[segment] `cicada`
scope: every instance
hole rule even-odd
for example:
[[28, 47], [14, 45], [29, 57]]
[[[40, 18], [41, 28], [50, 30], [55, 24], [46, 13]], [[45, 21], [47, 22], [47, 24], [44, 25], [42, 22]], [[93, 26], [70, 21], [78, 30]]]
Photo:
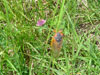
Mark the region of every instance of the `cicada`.
[[64, 36], [62, 32], [62, 30], [57, 31], [59, 32], [54, 31], [55, 33], [51, 40], [51, 48], [52, 54], [54, 57], [58, 57], [60, 53], [62, 47], [63, 37]]

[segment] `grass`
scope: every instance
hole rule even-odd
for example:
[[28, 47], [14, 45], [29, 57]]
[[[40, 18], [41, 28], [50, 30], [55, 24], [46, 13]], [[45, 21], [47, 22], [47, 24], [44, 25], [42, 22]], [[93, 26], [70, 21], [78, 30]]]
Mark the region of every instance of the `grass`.
[[[100, 73], [100, 8], [99, 10], [100, 5], [100, 1], [94, 0], [88, 0], [88, 7], [85, 7], [83, 4], [82, 7], [79, 7], [76, 0], [48, 0], [49, 1], [43, 0], [37, 0], [37, 2], [35, 2], [35, 0], [6, 0], [1, 0], [0, 3], [0, 75], [99, 75]], [[60, 31], [58, 30], [62, 29], [64, 34], [63, 43], [63, 45], [60, 53], [61, 53], [58, 59], [53, 61], [52, 67], [51, 64], [51, 60], [52, 56], [50, 54], [50, 48], [51, 50], [50, 44], [51, 38], [54, 34], [53, 30], [55, 30]], [[40, 27], [36, 26], [37, 21], [41, 18], [46, 20], [46, 24]]]

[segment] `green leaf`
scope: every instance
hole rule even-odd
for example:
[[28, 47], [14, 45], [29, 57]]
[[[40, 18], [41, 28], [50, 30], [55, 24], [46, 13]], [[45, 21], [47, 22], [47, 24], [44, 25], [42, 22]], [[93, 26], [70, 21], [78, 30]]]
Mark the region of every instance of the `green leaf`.
[[3, 12], [1, 10], [0, 12], [0, 20], [5, 20], [5, 16]]

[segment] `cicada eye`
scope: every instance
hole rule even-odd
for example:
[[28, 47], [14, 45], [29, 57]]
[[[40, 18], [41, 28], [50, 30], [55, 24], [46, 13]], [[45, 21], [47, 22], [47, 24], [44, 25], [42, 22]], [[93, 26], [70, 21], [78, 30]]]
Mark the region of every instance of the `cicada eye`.
[[54, 30], [52, 31], [56, 33], [56, 30]]

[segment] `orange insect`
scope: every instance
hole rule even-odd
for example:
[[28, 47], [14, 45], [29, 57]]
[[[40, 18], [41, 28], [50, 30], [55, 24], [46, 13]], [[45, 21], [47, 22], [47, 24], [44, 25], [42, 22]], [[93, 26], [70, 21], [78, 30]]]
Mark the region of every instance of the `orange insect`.
[[63, 34], [61, 30], [57, 32], [54, 30], [55, 34], [52, 38], [51, 43], [52, 50], [52, 54], [54, 57], [58, 57], [60, 53], [62, 46], [63, 38]]

